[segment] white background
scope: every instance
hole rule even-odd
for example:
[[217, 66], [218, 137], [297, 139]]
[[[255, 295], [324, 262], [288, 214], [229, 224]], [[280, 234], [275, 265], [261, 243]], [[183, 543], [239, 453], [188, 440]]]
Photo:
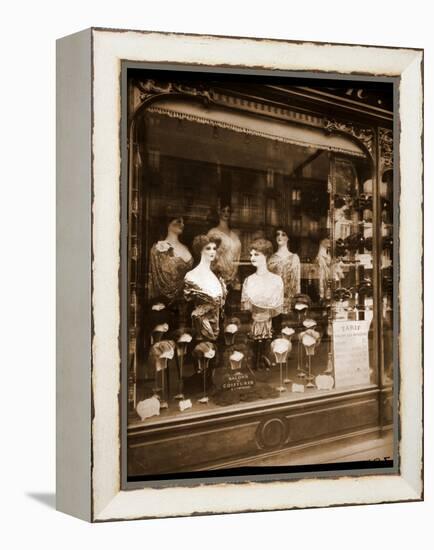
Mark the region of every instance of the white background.
[[427, 152], [433, 143], [433, 26], [428, 1], [397, 2], [365, 0], [361, 2], [268, 0], [261, 2], [228, 0], [216, 2], [107, 0], [103, 2], [76, 0], [51, 2], [38, 0], [2, 3], [0, 108], [1, 172], [1, 299], [2, 317], [0, 405], [1, 516], [0, 541], [3, 548], [128, 548], [181, 546], [185, 548], [220, 548], [224, 547], [283, 548], [296, 547], [346, 549], [385, 548], [432, 547], [433, 499], [433, 377], [432, 373], [433, 303], [433, 197], [431, 156], [425, 153], [425, 251], [426, 356], [425, 395], [425, 456], [426, 502], [420, 503], [384, 505], [149, 521], [123, 522], [93, 526], [54, 511], [55, 449], [55, 123], [55, 39], [91, 26], [186, 32], [425, 48], [425, 140]]

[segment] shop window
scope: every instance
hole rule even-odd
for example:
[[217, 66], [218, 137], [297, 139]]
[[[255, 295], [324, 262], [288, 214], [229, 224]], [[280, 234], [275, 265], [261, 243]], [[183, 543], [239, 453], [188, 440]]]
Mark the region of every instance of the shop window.
[[267, 172], [267, 188], [269, 189], [273, 189], [274, 187], [274, 172], [272, 169], [268, 169]]
[[293, 204], [297, 204], [300, 203], [301, 199], [301, 190], [296, 188], [295, 187], [292, 191], [291, 195], [292, 201]]
[[[145, 111], [141, 123], [144, 136], [141, 155], [147, 154], [148, 166], [144, 168], [140, 185], [141, 201], [132, 201], [133, 212], [141, 203], [141, 230], [145, 238], [139, 260], [141, 269], [133, 302], [137, 321], [129, 351], [134, 350], [136, 374], [133, 405], [130, 409], [130, 422], [151, 424], [164, 418], [192, 418], [231, 406], [297, 399], [301, 394], [324, 395], [347, 389], [365, 387], [377, 382], [377, 369], [373, 344], [376, 318], [373, 298], [374, 270], [380, 262], [384, 279], [391, 264], [390, 249], [385, 248], [381, 258], [373, 258], [373, 192], [366, 183], [372, 169], [362, 153], [349, 146], [347, 153], [326, 147], [322, 133], [318, 145], [293, 143], [285, 137], [275, 147], [270, 144], [278, 139], [256, 134], [248, 128], [243, 133], [218, 124], [218, 115], [210, 112], [211, 124], [187, 119], [180, 126], [175, 113], [151, 115]], [[139, 415], [137, 404], [158, 399], [160, 416]], [[381, 229], [387, 239], [390, 213], [385, 210]], [[384, 319], [390, 317], [390, 304], [385, 293], [382, 304]], [[139, 248], [131, 246], [131, 258], [138, 258]], [[210, 125], [214, 143], [209, 147]]]
[[149, 162], [149, 167], [151, 171], [158, 171], [160, 166], [160, 151], [158, 150], [149, 150], [149, 156], [148, 154]]

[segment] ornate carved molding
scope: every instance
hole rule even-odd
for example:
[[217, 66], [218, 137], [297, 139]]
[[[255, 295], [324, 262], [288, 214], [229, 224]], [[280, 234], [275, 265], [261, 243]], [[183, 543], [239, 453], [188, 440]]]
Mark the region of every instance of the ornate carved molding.
[[147, 100], [158, 95], [175, 93], [202, 99], [206, 103], [210, 103], [243, 111], [262, 116], [266, 115], [272, 118], [282, 121], [294, 122], [320, 128], [324, 127], [322, 117], [300, 111], [295, 111], [283, 105], [272, 104], [266, 101], [261, 101], [256, 98], [246, 96], [242, 97], [219, 91], [202, 86], [195, 87], [176, 82], [160, 83], [152, 79], [148, 80], [136, 80], [132, 89], [132, 94], [130, 111], [134, 111]]
[[261, 421], [258, 426], [256, 432], [256, 442], [259, 448], [264, 449], [275, 449], [281, 447], [287, 440], [289, 436], [289, 426], [287, 418], [283, 416], [277, 416], [275, 417], [267, 418]]
[[349, 122], [342, 122], [332, 119], [324, 118], [324, 128], [326, 132], [331, 133], [337, 131], [347, 133], [363, 143], [373, 157], [374, 155], [374, 142], [375, 134], [373, 129], [368, 127], [362, 127]]
[[380, 156], [380, 160], [381, 174], [386, 170], [393, 169], [393, 132], [389, 129], [379, 128], [379, 136]]
[[[224, 106], [257, 115], [266, 116], [281, 122], [294, 122], [300, 125], [323, 128], [326, 133], [341, 132], [353, 137], [364, 145], [371, 156], [375, 156], [375, 130], [367, 126], [361, 126], [348, 122], [344, 122], [307, 113], [294, 111], [280, 105], [275, 105], [252, 98], [240, 97], [214, 90], [202, 85], [194, 86], [172, 81], [160, 83], [153, 79], [146, 80], [135, 80], [130, 99], [130, 112], [134, 112], [150, 98], [174, 94], [193, 97], [204, 101], [207, 105], [211, 103], [216, 106]], [[153, 112], [158, 112], [158, 106], [153, 106], [149, 108]], [[197, 122], [206, 122], [205, 119], [198, 119]], [[193, 117], [185, 114], [183, 118]], [[293, 143], [292, 139], [287, 142]]]
[[139, 91], [139, 98], [140, 102], [143, 102], [151, 97], [162, 94], [178, 93], [202, 98], [206, 101], [212, 101], [211, 93], [206, 88], [201, 86], [193, 87], [181, 83], [171, 82], [161, 84], [152, 79], [149, 79], [145, 81], [137, 81], [136, 84]]

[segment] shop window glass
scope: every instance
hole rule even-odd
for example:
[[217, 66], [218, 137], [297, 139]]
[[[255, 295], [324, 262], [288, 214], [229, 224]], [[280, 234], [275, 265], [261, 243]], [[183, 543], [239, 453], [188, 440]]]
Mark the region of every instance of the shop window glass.
[[[187, 418], [230, 406], [300, 398], [300, 393], [322, 395], [377, 383], [377, 368], [373, 345], [376, 318], [373, 270], [379, 261], [384, 281], [391, 264], [391, 248], [385, 248], [380, 258], [373, 258], [373, 189], [366, 182], [372, 178], [370, 163], [363, 156], [340, 153], [282, 140], [276, 147], [274, 139], [204, 123], [145, 111], [140, 122], [142, 135], [137, 154], [148, 162], [140, 167], [140, 203], [136, 197], [130, 207], [140, 214], [142, 240], [139, 283], [133, 297], [136, 325], [130, 333], [130, 348], [136, 355], [135, 405], [157, 397], [161, 408], [159, 417], [131, 412], [131, 422], [153, 422], [164, 417]], [[391, 303], [384, 289], [381, 307], [385, 321], [390, 317]], [[381, 221], [384, 238], [388, 237], [390, 214], [386, 209]], [[140, 255], [136, 243], [129, 252], [134, 260]]]

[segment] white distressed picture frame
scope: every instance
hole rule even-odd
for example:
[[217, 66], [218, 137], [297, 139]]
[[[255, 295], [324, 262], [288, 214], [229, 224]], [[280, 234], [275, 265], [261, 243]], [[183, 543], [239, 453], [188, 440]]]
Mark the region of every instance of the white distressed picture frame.
[[[423, 50], [344, 45], [99, 29], [90, 29], [57, 41], [57, 140], [57, 232], [58, 238], [57, 281], [57, 509], [90, 521], [103, 521], [202, 514], [420, 500], [423, 496], [422, 259], [423, 253], [422, 228]], [[351, 476], [330, 479], [314, 478], [272, 482], [218, 483], [188, 487], [145, 488], [121, 491], [120, 353], [119, 348], [120, 304], [120, 178], [121, 60], [206, 66], [247, 67], [277, 70], [399, 77], [399, 170], [400, 174], [399, 285], [400, 314], [399, 447], [399, 474]]]

